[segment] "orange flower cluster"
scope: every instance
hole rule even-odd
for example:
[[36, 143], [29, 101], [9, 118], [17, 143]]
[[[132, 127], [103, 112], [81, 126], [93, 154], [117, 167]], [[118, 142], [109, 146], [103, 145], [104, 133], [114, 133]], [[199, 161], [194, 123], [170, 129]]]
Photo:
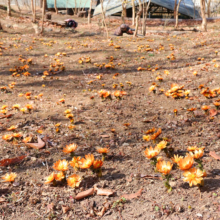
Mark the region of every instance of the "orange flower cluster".
[[65, 110], [64, 113], [65, 117], [69, 119], [70, 121], [70, 123], [74, 123], [74, 115], [70, 112], [73, 112], [69, 109]]
[[104, 99], [108, 99], [106, 98], [111, 99], [111, 95], [110, 91], [103, 90], [99, 90], [101, 91], [98, 91], [100, 97]]
[[211, 90], [210, 91], [209, 87], [205, 88], [200, 92], [200, 93], [206, 97], [207, 98], [213, 98], [217, 97], [220, 93], [220, 88], [215, 89]]
[[[203, 177], [207, 176], [206, 175], [206, 173], [203, 169], [203, 166], [201, 160], [202, 155], [203, 157], [204, 152], [204, 148], [199, 148], [195, 146], [191, 147], [188, 147], [187, 150], [191, 152], [184, 157], [176, 155], [172, 158], [173, 162], [177, 164], [180, 170], [184, 171], [183, 176], [185, 177], [183, 180], [183, 181], [188, 182], [190, 186], [197, 185], [203, 185]], [[192, 167], [194, 163], [195, 160], [198, 164], [199, 168]]]
[[165, 93], [165, 94], [167, 97], [171, 97], [175, 99], [187, 97], [189, 96], [190, 90], [186, 90], [184, 89], [184, 85], [181, 86], [177, 84], [172, 84], [171, 87], [172, 88]]
[[14, 138], [16, 138], [17, 139], [22, 137], [24, 135], [21, 133], [15, 133], [11, 134], [6, 134], [2, 136], [2, 139], [6, 141], [10, 141]]
[[116, 98], [121, 99], [124, 95], [128, 94], [124, 91], [122, 91], [116, 90], [113, 94]]
[[[143, 135], [143, 139], [146, 141], [150, 141], [151, 140], [155, 141], [157, 137], [159, 137], [160, 136], [162, 132], [161, 128], [159, 128], [157, 132], [156, 132], [150, 136], [151, 135]], [[157, 129], [154, 128], [150, 129], [145, 133], [148, 134], [152, 133]]]
[[5, 175], [1, 177], [4, 181], [5, 182], [14, 182], [14, 181], [17, 176], [17, 174], [15, 173], [9, 173], [11, 174], [8, 173], [6, 174]]

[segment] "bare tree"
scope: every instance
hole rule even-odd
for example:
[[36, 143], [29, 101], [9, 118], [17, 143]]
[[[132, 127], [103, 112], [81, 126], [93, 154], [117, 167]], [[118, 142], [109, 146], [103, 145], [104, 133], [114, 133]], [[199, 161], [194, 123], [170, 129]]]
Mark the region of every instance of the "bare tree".
[[75, 1], [75, 7], [74, 14], [77, 15], [78, 11], [77, 4], [76, 0]]
[[10, 0], [7, 0], [7, 16], [10, 17], [11, 15], [11, 7]]
[[211, 4], [211, 0], [208, 0], [207, 5], [207, 13], [208, 17], [211, 17], [211, 7], [210, 9]]
[[54, 0], [54, 6], [56, 14], [58, 14], [57, 4], [57, 0]]
[[122, 12], [121, 16], [123, 23], [125, 23], [125, 19], [123, 18], [127, 17], [127, 13], [126, 9], [127, 1], [126, 0], [122, 0]]
[[90, 8], [88, 12], [88, 24], [91, 24], [91, 18], [92, 4], [93, 0], [90, 0]]
[[43, 4], [42, 13], [42, 23], [41, 30], [41, 34], [43, 34], [44, 29], [43, 24], [44, 26], [44, 17], [46, 4], [46, 0], [43, 0]]
[[103, 0], [99, 1], [101, 2], [101, 7], [103, 19], [103, 21], [106, 31], [107, 37], [108, 39], [108, 30], [105, 20], [105, 14], [103, 6]]
[[139, 12], [137, 14], [136, 18], [136, 22], [135, 31], [133, 37], [136, 37], [137, 35], [139, 23], [139, 19], [143, 12], [142, 5], [142, 4], [141, 0], [139, 0]]
[[130, 0], [132, 1], [132, 25], [135, 25], [135, 4], [134, 0]]
[[21, 11], [20, 7], [18, 1], [19, 0], [15, 0], [16, 5], [19, 11], [20, 13]]
[[34, 2], [33, 1], [35, 0], [31, 0], [31, 4], [32, 16], [34, 13]]
[[152, 0], [149, 0], [147, 6], [146, 10], [145, 8], [145, 4], [147, 3], [143, 3], [143, 20], [142, 29], [142, 33], [145, 37], [146, 33], [146, 20], [148, 16], [148, 12], [151, 1]]
[[33, 19], [33, 23], [36, 23], [36, 0], [32, 0], [31, 3], [32, 9]]
[[178, 22], [179, 12], [179, 8], [182, 0], [179, 0], [179, 1], [176, 8], [175, 17], [176, 22], [175, 23], [175, 29], [179, 28], [178, 27]]
[[205, 0], [200, 0], [200, 5], [201, 11], [202, 21], [201, 30], [203, 31], [207, 31], [207, 21], [205, 13]]
[[177, 0], [175, 0], [174, 7], [174, 18], [176, 18], [176, 14], [177, 6]]

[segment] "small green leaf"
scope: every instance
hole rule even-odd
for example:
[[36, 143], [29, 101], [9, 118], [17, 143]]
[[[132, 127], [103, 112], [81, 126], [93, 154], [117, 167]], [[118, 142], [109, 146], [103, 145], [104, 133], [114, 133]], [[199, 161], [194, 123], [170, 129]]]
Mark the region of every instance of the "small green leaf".
[[159, 211], [159, 207], [157, 206], [155, 206], [155, 211]]

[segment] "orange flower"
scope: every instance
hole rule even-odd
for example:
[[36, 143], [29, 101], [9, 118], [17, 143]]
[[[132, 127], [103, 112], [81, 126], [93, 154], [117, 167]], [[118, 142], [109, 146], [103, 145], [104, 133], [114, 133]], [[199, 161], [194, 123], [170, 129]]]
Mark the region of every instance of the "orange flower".
[[57, 175], [53, 172], [52, 174], [47, 177], [46, 178], [46, 182], [45, 180], [44, 184], [48, 184], [54, 181], [56, 176]]
[[82, 158], [79, 162], [79, 166], [81, 169], [85, 169], [89, 168], [93, 165], [94, 159], [94, 155], [93, 154], [89, 154], [84, 156], [86, 157], [84, 158]]
[[191, 188], [191, 186], [201, 184], [201, 183], [203, 179], [204, 178], [202, 178], [204, 174], [203, 171], [199, 170], [201, 169], [192, 168], [188, 170], [183, 173], [184, 174], [182, 175], [186, 177], [183, 179], [184, 182], [188, 182], [190, 186]]
[[73, 144], [67, 145], [66, 146], [63, 150], [63, 152], [67, 154], [70, 153], [74, 152], [77, 148], [78, 147], [75, 143], [71, 143]]
[[194, 159], [198, 159], [202, 157], [204, 153], [205, 152], [201, 149], [198, 149], [193, 152], [195, 153], [190, 152], [190, 154]]
[[81, 178], [79, 175], [75, 174], [71, 175], [73, 176], [69, 176], [69, 179], [68, 177], [67, 182], [68, 186], [73, 187], [71, 188], [79, 187], [80, 184], [82, 179]]
[[219, 107], [220, 106], [220, 102], [217, 101], [213, 103], [216, 107]]
[[183, 158], [183, 157], [178, 155], [174, 155], [174, 157], [170, 159], [173, 161], [173, 162], [178, 164], [181, 158], [182, 160]]
[[4, 105], [0, 108], [3, 110], [7, 109], [9, 107], [6, 105]]
[[18, 129], [17, 128], [18, 126], [11, 125], [13, 126], [9, 126], [11, 127], [6, 130], [11, 131]]
[[172, 169], [173, 164], [169, 161], [167, 162], [163, 161], [159, 161], [158, 163], [157, 161], [156, 167], [159, 172], [164, 174], [165, 175], [169, 174]]
[[206, 111], [211, 108], [210, 107], [210, 106], [202, 106], [201, 109], [205, 111]]
[[31, 96], [31, 92], [26, 92], [25, 96], [27, 96], [25, 97]]
[[6, 114], [7, 112], [7, 110], [2, 110], [0, 111], [2, 114]]
[[72, 110], [68, 109], [64, 111], [64, 114], [70, 114], [72, 112], [70, 111]]
[[162, 132], [161, 128], [159, 128], [158, 131], [151, 136], [151, 140], [155, 140]]
[[127, 92], [123, 91], [116, 90], [113, 94], [114, 96], [120, 98], [124, 95], [126, 95], [126, 93]]
[[167, 142], [166, 141], [162, 141], [160, 142], [156, 145], [156, 149], [157, 148], [161, 150], [165, 148], [166, 148]]
[[143, 140], [148, 141], [152, 140], [151, 139], [151, 136], [149, 135], [143, 135]]
[[66, 118], [68, 118], [72, 120], [74, 116], [72, 115], [74, 114], [68, 114], [67, 113]]
[[103, 153], [106, 154], [110, 151], [109, 150], [108, 148], [98, 148], [97, 151], [98, 153], [103, 154]]
[[23, 136], [23, 134], [21, 133], [13, 133], [13, 137], [15, 138], [19, 138]]
[[176, 115], [178, 111], [179, 110], [175, 109], [173, 111]]
[[68, 160], [67, 162], [64, 158], [64, 160], [60, 160], [55, 163], [53, 167], [55, 170], [60, 171], [67, 171], [68, 169]]
[[156, 87], [156, 85], [153, 85], [149, 87], [149, 92], [155, 91]]
[[65, 103], [65, 99], [63, 98], [58, 100], [60, 101], [58, 102]]
[[63, 172], [62, 171], [60, 172], [59, 173], [55, 175], [55, 179], [58, 181], [60, 181], [65, 178], [65, 176]]
[[4, 140], [8, 141], [12, 139], [13, 137], [13, 135], [9, 134], [5, 134], [7, 135], [3, 135], [2, 138]]
[[81, 157], [74, 157], [71, 159], [73, 160], [68, 163], [74, 168], [74, 169], [79, 167], [79, 162], [81, 159]]
[[103, 163], [103, 161], [101, 160], [95, 160], [93, 163], [93, 167], [94, 169], [98, 169], [102, 167]]
[[192, 112], [196, 110], [196, 108], [191, 108], [186, 110]]
[[21, 141], [24, 143], [26, 143], [31, 142], [32, 138], [32, 136], [30, 136], [25, 138]]
[[98, 91], [100, 97], [105, 98], [111, 98], [111, 93], [109, 91], [103, 90], [99, 90], [101, 91]]
[[29, 110], [33, 109], [33, 106], [30, 104], [26, 104], [26, 106], [25, 107]]
[[28, 109], [24, 108], [21, 108], [20, 111], [24, 113], [26, 113], [24, 112]]
[[181, 158], [178, 163], [180, 169], [183, 170], [187, 170], [191, 168], [194, 162], [193, 156], [192, 158], [190, 155], [188, 155], [184, 158]]
[[149, 134], [155, 132], [156, 129], [153, 127], [154, 128], [150, 129], [144, 133]]
[[148, 148], [147, 148], [144, 153], [145, 153], [145, 156], [149, 159], [150, 159], [156, 156], [160, 153], [160, 149], [156, 148], [153, 149], [152, 147]]
[[157, 156], [157, 162], [162, 161], [163, 161], [163, 157], [159, 156], [158, 158]]
[[14, 109], [18, 110], [20, 107], [20, 105], [18, 104], [14, 104], [16, 105], [13, 105], [12, 109]]
[[190, 146], [192, 147], [188, 147], [187, 150], [188, 151], [194, 151], [198, 149], [197, 146]]
[[4, 179], [4, 182], [14, 182], [15, 179], [17, 175], [16, 173], [9, 173], [11, 174], [8, 173], [6, 174], [3, 176], [2, 175], [2, 179]]

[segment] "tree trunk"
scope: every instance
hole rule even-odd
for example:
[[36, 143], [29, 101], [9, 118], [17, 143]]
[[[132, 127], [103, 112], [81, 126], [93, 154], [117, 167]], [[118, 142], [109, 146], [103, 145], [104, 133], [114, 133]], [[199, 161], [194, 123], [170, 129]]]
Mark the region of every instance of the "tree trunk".
[[136, 18], [136, 22], [135, 31], [133, 37], [136, 37], [138, 32], [139, 20], [139, 19], [142, 14], [143, 13], [141, 0], [139, 0], [139, 12], [137, 14]]
[[19, 11], [20, 13], [21, 11], [20, 7], [18, 1], [19, 0], [15, 0], [16, 5]]
[[211, 9], [210, 8], [211, 4], [211, 0], [208, 0], [207, 5], [207, 11], [208, 17], [211, 17]]
[[152, 0], [149, 0], [147, 6], [146, 10], [142, 10], [144, 11], [143, 18], [143, 19], [142, 33], [145, 37], [146, 33], [146, 21], [148, 16], [148, 12], [151, 1]]
[[175, 0], [174, 7], [174, 18], [176, 18], [177, 8], [177, 0]]
[[11, 15], [11, 11], [10, 0], [7, 0], [7, 16], [10, 17]]
[[43, 29], [44, 31], [43, 27], [44, 28], [43, 26], [44, 22], [44, 18], [45, 10], [46, 0], [43, 0], [43, 4], [42, 13], [42, 23], [41, 30], [41, 34], [43, 34]]
[[54, 0], [54, 6], [56, 14], [58, 14], [57, 4], [57, 0]]
[[103, 0], [99, 1], [101, 2], [101, 7], [103, 19], [103, 21], [106, 31], [107, 37], [108, 39], [108, 30], [105, 20], [105, 14], [103, 6]]
[[88, 12], [88, 24], [91, 24], [91, 18], [92, 4], [93, 0], [90, 0], [90, 8]]
[[136, 25], [135, 24], [135, 5], [134, 0], [132, 0], [132, 26]]
[[31, 0], [31, 4], [32, 16], [34, 13], [34, 2], [33, 1], [35, 0]]
[[32, 7], [33, 19], [33, 23], [36, 23], [36, 0], [31, 0], [33, 1], [31, 5]]
[[207, 21], [205, 13], [205, 0], [200, 0], [200, 4], [201, 10], [202, 21], [201, 30], [206, 32], [207, 30]]
[[121, 16], [123, 23], [125, 23], [125, 19], [123, 18], [127, 17], [126, 4], [125, 2], [122, 2], [122, 12]]
[[180, 4], [182, 0], [179, 0], [176, 10], [176, 12], [175, 16], [176, 14], [175, 18], [176, 22], [175, 25], [175, 29], [179, 28], [178, 27], [178, 22], [179, 10]]
[[146, 20], [145, 15], [146, 11], [145, 2], [143, 2], [143, 10], [142, 23], [142, 33], [145, 37], [146, 31]]

